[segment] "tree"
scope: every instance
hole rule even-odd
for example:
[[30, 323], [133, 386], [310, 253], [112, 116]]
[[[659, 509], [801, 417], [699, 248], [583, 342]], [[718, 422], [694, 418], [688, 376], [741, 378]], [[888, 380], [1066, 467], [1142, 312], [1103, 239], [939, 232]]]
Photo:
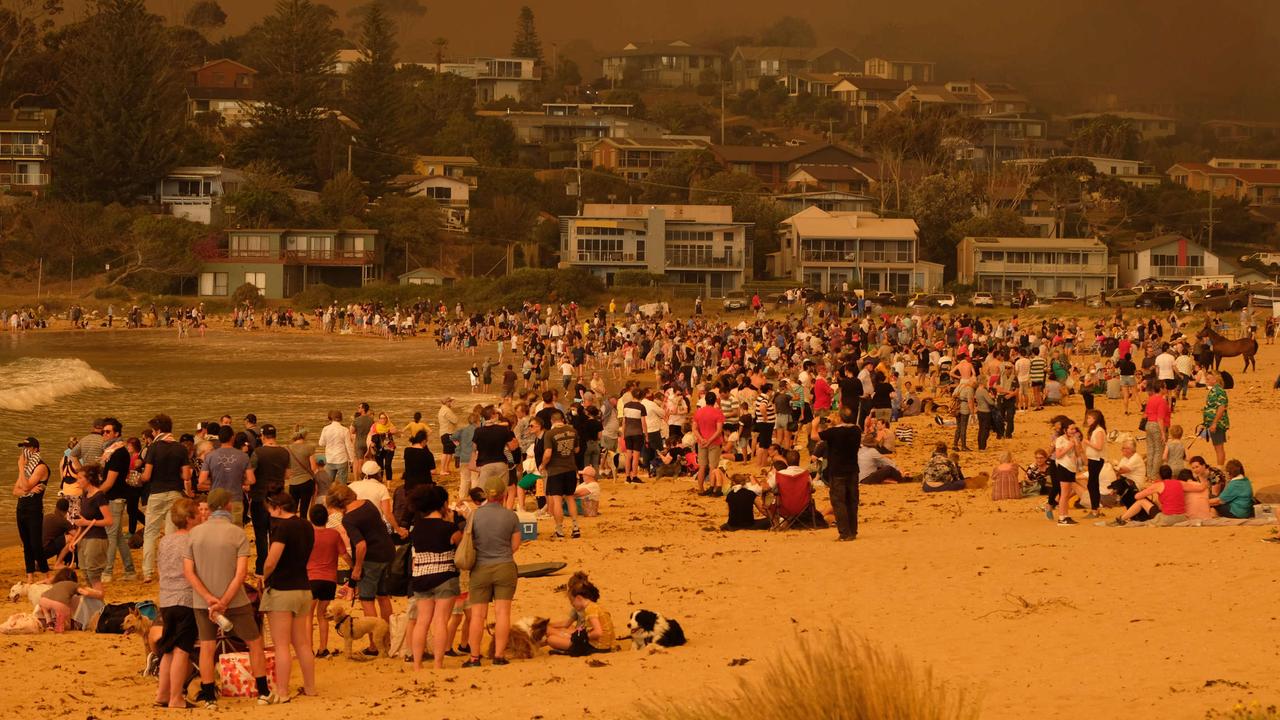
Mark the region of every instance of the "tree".
[[349, 89], [347, 95], [347, 114], [358, 125], [355, 135], [358, 151], [354, 156], [356, 172], [370, 183], [378, 193], [389, 178], [403, 171], [408, 164], [401, 154], [406, 150], [408, 125], [404, 118], [408, 98], [402, 75], [397, 74], [395, 26], [379, 0], [368, 5], [362, 22], [360, 57], [351, 67]]
[[423, 154], [447, 154], [441, 142], [441, 134], [452, 119], [459, 118], [467, 124], [475, 115], [475, 93], [472, 81], [452, 73], [438, 73], [417, 67], [411, 67], [400, 71], [409, 87], [407, 101], [408, 143], [410, 151]]
[[698, 180], [714, 174], [719, 170], [719, 164], [710, 152], [704, 150], [678, 153], [659, 168], [654, 169], [641, 184], [643, 189], [639, 198], [641, 203], [687, 203], [692, 185]]
[[297, 209], [290, 194], [297, 180], [287, 175], [276, 165], [268, 161], [257, 161], [246, 166], [243, 171], [246, 179], [237, 189], [226, 197], [228, 207], [233, 210], [230, 220], [232, 225], [239, 227], [270, 227], [278, 224], [289, 225], [297, 216]]
[[603, 102], [610, 104], [628, 104], [632, 105], [631, 116], [641, 118], [647, 117], [647, 109], [643, 99], [639, 92], [631, 89], [618, 89], [608, 91], [604, 96]]
[[[7, 87], [13, 71], [24, 66], [25, 62], [39, 53], [39, 39], [54, 28], [54, 18], [63, 12], [62, 0], [0, 0], [0, 87]], [[0, 98], [8, 107], [13, 99], [9, 96], [17, 94], [9, 90]]]
[[980, 195], [976, 178], [971, 172], [962, 171], [948, 175], [938, 174], [925, 177], [912, 190], [909, 197], [908, 210], [918, 225], [920, 254], [923, 259], [944, 264], [944, 277], [955, 278], [956, 248], [953, 241], [952, 227], [974, 216], [974, 206], [979, 202]]
[[533, 58], [541, 62], [543, 58], [542, 47], [535, 27], [534, 14], [529, 6], [522, 6], [518, 16], [516, 30], [511, 52], [514, 57], [521, 58]]
[[441, 209], [435, 201], [424, 197], [408, 197], [397, 195], [385, 195], [367, 209], [366, 215], [369, 225], [379, 230], [385, 242], [387, 267], [398, 269], [402, 267], [409, 269], [433, 264], [439, 250], [439, 235], [444, 225]]
[[801, 47], [814, 47], [817, 43], [815, 30], [807, 20], [791, 16], [785, 16], [763, 31], [760, 36], [759, 44], [766, 46]]
[[197, 273], [201, 263], [194, 250], [196, 243], [208, 236], [209, 228], [204, 225], [168, 216], [140, 215], [130, 226], [130, 241], [123, 256], [113, 262], [107, 287], [121, 284], [153, 292], [165, 292], [176, 278]]
[[1131, 159], [1137, 157], [1138, 148], [1141, 143], [1141, 135], [1129, 120], [1110, 114], [1103, 114], [1089, 121], [1071, 136], [1072, 150], [1078, 154]]
[[253, 31], [250, 60], [261, 72], [257, 86], [264, 103], [253, 111], [251, 130], [240, 146], [238, 154], [247, 159], [270, 160], [291, 175], [314, 182], [320, 177], [317, 166], [317, 152], [322, 120], [332, 106], [331, 87], [332, 70], [337, 54], [338, 32], [333, 28], [334, 10], [310, 0], [277, 0], [274, 12]]
[[228, 16], [216, 0], [198, 0], [190, 8], [184, 16], [184, 21], [186, 25], [203, 33], [224, 27]]
[[320, 206], [328, 221], [337, 225], [342, 225], [353, 220], [357, 222], [368, 202], [368, 198], [364, 192], [364, 185], [354, 174], [343, 171], [336, 174], [325, 183], [320, 192]]
[[154, 191], [155, 183], [175, 165], [185, 122], [185, 101], [182, 82], [160, 18], [147, 12], [141, 0], [103, 0], [68, 53], [59, 97], [63, 111], [59, 118], [59, 148], [53, 159], [55, 192], [72, 199], [129, 202]]
[[952, 225], [949, 235], [953, 247], [966, 237], [1035, 237], [1035, 229], [1025, 223], [1020, 215], [1009, 209], [995, 209], [985, 215], [968, 217]]
[[662, 125], [675, 134], [689, 134], [699, 130], [707, 130], [711, 128], [714, 120], [708, 109], [703, 105], [676, 101], [667, 101], [655, 107], [651, 115], [651, 119]]

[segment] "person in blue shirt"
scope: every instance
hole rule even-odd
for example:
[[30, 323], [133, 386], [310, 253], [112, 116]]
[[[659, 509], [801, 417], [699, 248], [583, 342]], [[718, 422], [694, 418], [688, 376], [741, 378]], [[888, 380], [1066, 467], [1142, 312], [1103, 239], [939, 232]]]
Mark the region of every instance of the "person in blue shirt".
[[1220, 516], [1235, 518], [1248, 518], [1253, 516], [1253, 496], [1251, 482], [1244, 474], [1244, 470], [1241, 462], [1235, 459], [1227, 460], [1224, 468], [1227, 475], [1230, 479], [1221, 493], [1218, 497], [1210, 499], [1210, 505], [1214, 507]]

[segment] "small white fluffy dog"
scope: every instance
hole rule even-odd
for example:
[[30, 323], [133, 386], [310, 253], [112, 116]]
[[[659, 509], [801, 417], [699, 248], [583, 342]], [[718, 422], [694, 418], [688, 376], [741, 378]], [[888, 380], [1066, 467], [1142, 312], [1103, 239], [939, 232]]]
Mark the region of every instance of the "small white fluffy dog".
[[9, 602], [19, 602], [24, 595], [32, 605], [33, 613], [39, 609], [39, 600], [52, 586], [47, 583], [28, 583], [21, 582], [13, 584], [9, 592]]

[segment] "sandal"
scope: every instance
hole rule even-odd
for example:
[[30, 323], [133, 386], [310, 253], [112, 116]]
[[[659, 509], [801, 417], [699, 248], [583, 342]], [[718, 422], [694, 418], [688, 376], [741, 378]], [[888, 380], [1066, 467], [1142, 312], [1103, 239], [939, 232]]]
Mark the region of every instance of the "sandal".
[[461, 667], [465, 668], [480, 667], [481, 665], [481, 658], [473, 656], [470, 656], [468, 660], [463, 663]]

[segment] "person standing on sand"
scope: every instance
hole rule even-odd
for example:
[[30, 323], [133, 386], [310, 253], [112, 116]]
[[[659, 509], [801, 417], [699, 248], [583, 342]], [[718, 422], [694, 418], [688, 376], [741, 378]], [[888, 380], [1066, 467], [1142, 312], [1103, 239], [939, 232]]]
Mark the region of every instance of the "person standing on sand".
[[343, 413], [335, 408], [328, 413], [329, 424], [322, 430], [319, 440], [320, 449], [323, 454], [325, 465], [334, 482], [345, 484], [348, 477], [350, 460], [347, 450], [347, 431], [343, 424]]
[[453, 408], [454, 399], [446, 396], [441, 402], [441, 406], [438, 412], [438, 430], [441, 440], [443, 457], [439, 472], [441, 476], [448, 476], [455, 467], [455, 457], [456, 447], [454, 434], [456, 433], [461, 421]]
[[1226, 391], [1222, 386], [1221, 375], [1215, 371], [1211, 371], [1205, 374], [1209, 387], [1202, 413], [1204, 427], [1214, 448], [1219, 466], [1225, 466], [1226, 460], [1225, 443], [1229, 427], [1228, 398]]
[[158, 414], [147, 423], [156, 434], [145, 456], [142, 479], [150, 493], [146, 503], [142, 570], [143, 582], [151, 582], [156, 561], [156, 550], [161, 531], [172, 532], [174, 527], [169, 517], [169, 512], [174, 502], [185, 494], [190, 495], [192, 491], [192, 468], [190, 456], [186, 447], [172, 437], [173, 418], [164, 414]]
[[825, 443], [827, 464], [826, 479], [835, 516], [839, 542], [856, 540], [858, 529], [859, 486], [858, 475], [858, 452], [861, 445], [861, 431], [853, 422], [856, 417], [856, 406], [841, 406], [835, 424], [825, 429], [817, 419], [811, 425], [811, 439]]

